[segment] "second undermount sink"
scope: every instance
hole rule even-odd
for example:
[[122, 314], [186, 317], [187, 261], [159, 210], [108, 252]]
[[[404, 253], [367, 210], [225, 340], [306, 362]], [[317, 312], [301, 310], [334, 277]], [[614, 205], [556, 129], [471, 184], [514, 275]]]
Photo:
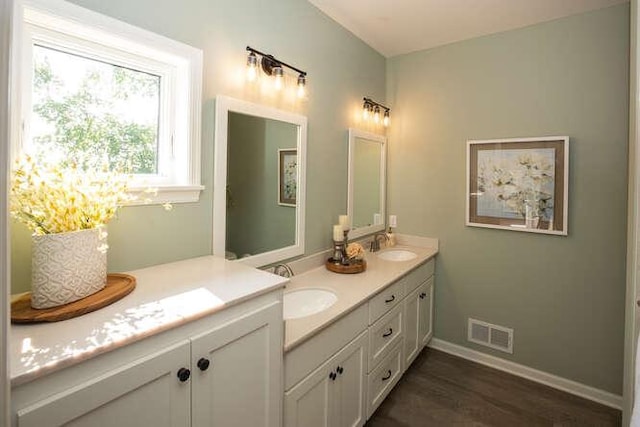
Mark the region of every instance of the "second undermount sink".
[[408, 261], [416, 258], [417, 254], [413, 252], [407, 250], [399, 249], [395, 249], [393, 250], [389, 250], [381, 252], [377, 255], [381, 259], [389, 261]]
[[284, 301], [283, 316], [285, 320], [291, 319], [295, 319], [304, 317], [321, 312], [332, 306], [337, 300], [337, 296], [333, 292], [323, 289], [312, 288], [308, 289], [301, 289], [284, 293]]

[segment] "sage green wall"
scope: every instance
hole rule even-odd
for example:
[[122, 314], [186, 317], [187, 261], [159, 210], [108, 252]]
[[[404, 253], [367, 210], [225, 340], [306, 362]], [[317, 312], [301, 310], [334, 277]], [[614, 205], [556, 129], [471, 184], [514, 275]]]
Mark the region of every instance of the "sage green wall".
[[[388, 88], [387, 100], [393, 108], [389, 150], [389, 212], [398, 215], [399, 232], [440, 238], [441, 250], [437, 260], [435, 337], [615, 393], [622, 394], [627, 180], [629, 5], [625, 4], [598, 11], [392, 58], [387, 63]], [[570, 135], [569, 236], [565, 237], [465, 227], [465, 170], [466, 140], [533, 136]], [[473, 344], [466, 340], [468, 316], [515, 329], [513, 356]]]
[[233, 199], [233, 205], [227, 208], [227, 219], [226, 250], [233, 252], [239, 257], [248, 254], [255, 255], [295, 244], [296, 208], [278, 204], [278, 167], [279, 149], [296, 149], [298, 126], [293, 124], [230, 112], [228, 128], [228, 177], [227, 184]]
[[[260, 0], [187, 0], [178, 2], [174, 0], [72, 0], [80, 5], [202, 49], [204, 54], [202, 181], [206, 188], [198, 203], [178, 205], [169, 213], [156, 206], [125, 208], [109, 227], [109, 271], [122, 271], [211, 253], [212, 225], [213, 141], [213, 101], [216, 95], [221, 94], [308, 115], [306, 253], [310, 254], [329, 247], [331, 243], [331, 227], [346, 210], [347, 129], [352, 126], [364, 95], [383, 100], [385, 91], [385, 61], [383, 57], [307, 2], [299, 0], [280, 0], [268, 2]], [[262, 94], [248, 89], [243, 80], [247, 45], [267, 52], [308, 72], [309, 99], [301, 105], [290, 105], [269, 94]], [[14, 226], [12, 240], [12, 288], [14, 292], [28, 290], [30, 281], [30, 243], [28, 233], [18, 226]]]

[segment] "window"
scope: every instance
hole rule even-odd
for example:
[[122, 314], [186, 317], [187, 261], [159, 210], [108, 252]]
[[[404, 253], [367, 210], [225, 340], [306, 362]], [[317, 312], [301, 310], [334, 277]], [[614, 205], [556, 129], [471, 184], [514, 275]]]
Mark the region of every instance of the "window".
[[202, 51], [68, 3], [56, 0], [25, 0], [17, 10], [16, 58], [14, 62], [15, 114], [14, 154], [23, 150], [63, 161], [71, 161], [84, 168], [109, 167], [132, 175], [131, 189], [135, 191], [151, 187], [159, 188], [159, 196], [154, 200], [160, 203], [196, 201], [202, 188], [200, 184], [200, 135]]

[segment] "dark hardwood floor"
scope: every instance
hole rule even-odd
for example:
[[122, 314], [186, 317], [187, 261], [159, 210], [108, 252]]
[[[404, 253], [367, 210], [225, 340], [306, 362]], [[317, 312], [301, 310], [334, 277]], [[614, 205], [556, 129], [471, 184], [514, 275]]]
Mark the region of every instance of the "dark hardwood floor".
[[503, 426], [507, 427], [530, 426], [621, 426], [621, 411], [494, 369], [432, 349], [426, 348], [418, 357], [394, 389], [364, 427], [417, 426]]

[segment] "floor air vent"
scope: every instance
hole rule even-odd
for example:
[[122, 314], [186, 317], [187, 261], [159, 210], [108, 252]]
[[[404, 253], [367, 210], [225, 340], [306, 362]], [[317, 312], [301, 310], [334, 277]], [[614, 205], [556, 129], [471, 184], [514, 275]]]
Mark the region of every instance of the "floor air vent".
[[508, 328], [469, 318], [468, 321], [468, 340], [475, 343], [486, 346], [509, 353], [513, 354], [513, 329]]

